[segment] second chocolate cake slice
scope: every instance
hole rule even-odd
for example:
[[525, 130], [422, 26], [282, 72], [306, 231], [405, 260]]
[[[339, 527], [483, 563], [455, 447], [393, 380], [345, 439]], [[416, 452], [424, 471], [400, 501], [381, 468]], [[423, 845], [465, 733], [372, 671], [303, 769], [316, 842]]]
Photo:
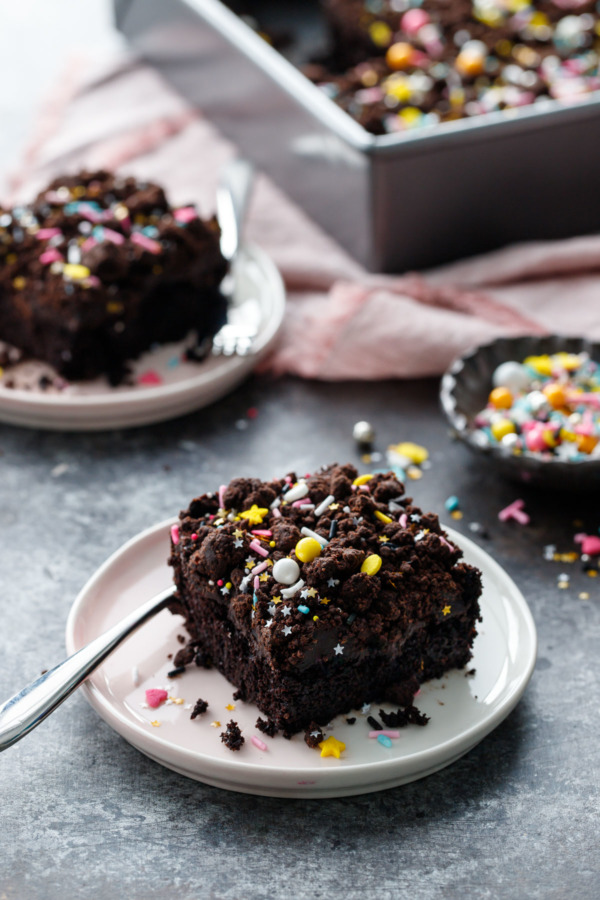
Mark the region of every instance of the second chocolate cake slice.
[[236, 688], [241, 699], [253, 701], [277, 729], [288, 735], [372, 701], [388, 700], [408, 706], [422, 682], [468, 663], [479, 617], [480, 574], [461, 560], [462, 553], [443, 533], [436, 515], [422, 513], [404, 494], [403, 486], [392, 473], [359, 476], [352, 465], [335, 465], [300, 479], [293, 474], [276, 481], [238, 478], [218, 491], [196, 498], [173, 528], [171, 559], [178, 596], [172, 611], [184, 614], [192, 643], [181, 654], [182, 660], [218, 668]]

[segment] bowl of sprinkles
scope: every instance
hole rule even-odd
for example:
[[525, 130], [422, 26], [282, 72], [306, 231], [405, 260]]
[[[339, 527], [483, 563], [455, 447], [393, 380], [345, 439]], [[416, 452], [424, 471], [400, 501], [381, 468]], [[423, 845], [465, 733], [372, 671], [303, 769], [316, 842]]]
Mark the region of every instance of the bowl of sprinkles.
[[443, 377], [440, 395], [442, 407], [450, 423], [453, 436], [463, 441], [476, 453], [491, 460], [502, 473], [520, 481], [534, 485], [550, 485], [567, 489], [600, 488], [600, 344], [580, 338], [553, 335], [545, 337], [503, 338], [477, 348], [456, 359]]

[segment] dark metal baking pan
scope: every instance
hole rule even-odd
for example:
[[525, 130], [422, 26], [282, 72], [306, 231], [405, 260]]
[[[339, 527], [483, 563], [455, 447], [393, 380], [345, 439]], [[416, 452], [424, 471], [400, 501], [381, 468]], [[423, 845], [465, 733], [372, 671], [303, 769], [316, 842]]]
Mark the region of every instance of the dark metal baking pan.
[[[219, 0], [115, 0], [117, 25], [126, 37], [188, 100], [200, 109], [328, 232], [371, 270], [395, 272], [428, 267], [519, 241], [560, 238], [600, 230], [600, 216], [594, 198], [600, 188], [600, 91], [590, 95], [576, 106], [563, 106], [553, 101], [505, 113], [493, 113], [402, 134], [374, 136], [364, 130]], [[257, 2], [251, 5], [266, 27], [289, 27], [301, 36], [295, 47], [296, 63], [309, 45], [318, 47], [323, 38], [316, 1]]]

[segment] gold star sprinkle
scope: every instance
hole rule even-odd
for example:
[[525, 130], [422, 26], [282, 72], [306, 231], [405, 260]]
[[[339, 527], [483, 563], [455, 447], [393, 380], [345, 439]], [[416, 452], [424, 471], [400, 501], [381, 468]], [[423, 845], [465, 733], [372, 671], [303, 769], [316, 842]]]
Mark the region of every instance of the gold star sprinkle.
[[588, 592], [581, 592], [579, 595], [579, 599], [584, 600], [588, 600], [590, 595], [589, 594]]
[[385, 543], [389, 542], [389, 538], [387, 536], [383, 535], [381, 536], [379, 536], [379, 540], [381, 543]]
[[317, 590], [312, 587], [307, 589], [307, 597], [312, 598], [314, 598], [317, 594]]
[[280, 595], [276, 595], [272, 597], [272, 602], [276, 605], [278, 605], [280, 602], [281, 604], [282, 599]]
[[225, 707], [228, 711], [232, 711], [236, 709], [235, 705], [230, 703], [231, 704], [226, 705], [226, 707]]
[[268, 515], [269, 510], [266, 508], [260, 508], [254, 503], [249, 510], [242, 511], [240, 515], [248, 521], [252, 525], [262, 524], [264, 517]]
[[256, 561], [250, 558], [246, 560], [246, 568], [251, 569], [256, 565]]
[[320, 742], [318, 746], [321, 751], [321, 757], [334, 757], [339, 759], [342, 752], [345, 751], [346, 747], [345, 743], [337, 740], [334, 736], [330, 736], [324, 741]]
[[221, 725], [220, 721], [213, 721], [210, 726], [216, 728], [221, 727]]
[[463, 518], [463, 514], [462, 511], [458, 510], [453, 510], [451, 513], [451, 517], [456, 520], [459, 520]]
[[161, 723], [159, 722], [161, 721], [155, 720], [151, 722], [151, 725], [154, 727], [160, 727]]
[[173, 703], [176, 705], [181, 705], [185, 702], [184, 699], [185, 698], [171, 698]]
[[450, 605], [446, 605], [442, 610], [443, 615], [445, 616], [450, 614], [451, 612], [451, 607]]
[[265, 572], [259, 576], [259, 580], [260, 582], [264, 582], [268, 581], [269, 577], [269, 576], [267, 572]]
[[239, 529], [235, 529], [234, 534], [235, 537], [239, 539], [243, 538], [245, 533], [244, 531], [238, 528]]
[[321, 597], [319, 602], [322, 604], [327, 605], [330, 601], [331, 603], [330, 598], [325, 597]]
[[339, 508], [339, 504], [337, 503], [331, 503], [329, 507], [330, 510], [336, 510]]

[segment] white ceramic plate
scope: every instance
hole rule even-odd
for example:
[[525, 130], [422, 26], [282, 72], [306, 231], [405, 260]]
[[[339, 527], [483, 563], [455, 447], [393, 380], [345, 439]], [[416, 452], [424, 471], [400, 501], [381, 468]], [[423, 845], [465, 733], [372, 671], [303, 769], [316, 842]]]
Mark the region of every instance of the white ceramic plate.
[[[226, 394], [246, 378], [274, 343], [283, 319], [285, 303], [285, 290], [279, 273], [269, 257], [256, 247], [245, 247], [236, 269], [236, 304], [251, 299], [256, 299], [260, 317], [259, 333], [249, 356], [211, 356], [201, 363], [181, 362], [181, 356], [187, 342], [162, 346], [145, 354], [132, 365], [134, 384], [112, 388], [105, 379], [69, 385], [67, 389], [57, 392], [7, 387], [0, 383], [0, 421], [29, 427], [75, 431], [89, 431], [145, 425], [180, 416], [213, 402]], [[19, 384], [37, 385], [40, 376], [48, 370], [40, 363], [31, 362], [20, 366], [8, 373]]]
[[[191, 666], [176, 680], [165, 677], [173, 664], [166, 656], [182, 647], [176, 637], [183, 632], [182, 619], [164, 610], [117, 649], [82, 688], [89, 702], [112, 727], [148, 757], [184, 775], [222, 788], [267, 796], [314, 798], [353, 795], [393, 787], [425, 776], [447, 766], [468, 751], [501, 722], [519, 701], [532, 674], [536, 656], [536, 630], [524, 597], [506, 573], [479, 546], [448, 528], [449, 535], [463, 548], [466, 560], [483, 572], [482, 616], [471, 665], [476, 675], [467, 677], [464, 670], [451, 672], [442, 679], [424, 684], [416, 703], [432, 720], [424, 727], [410, 726], [402, 730], [390, 750], [368, 736], [367, 716], [358, 711], [351, 727], [342, 715], [326, 731], [347, 744], [341, 759], [321, 758], [320, 753], [307, 747], [300, 733], [290, 740], [264, 737], [254, 726], [259, 712], [254, 705], [232, 700], [234, 688], [217, 672]], [[67, 652], [74, 652], [172, 581], [166, 562], [170, 522], [163, 522], [135, 537], [109, 558], [83, 589], [72, 608], [66, 628]], [[240, 752], [232, 752], [221, 743], [220, 734], [231, 717], [239, 724], [247, 741]], [[168, 688], [171, 697], [185, 702], [144, 709], [146, 688]], [[200, 696], [210, 703], [207, 713], [192, 721], [189, 708]], [[254, 734], [269, 747], [264, 752], [250, 742]], [[139, 683], [135, 686], [134, 667], [138, 667]], [[370, 711], [377, 717], [379, 704]], [[219, 720], [221, 728], [210, 725]]]

